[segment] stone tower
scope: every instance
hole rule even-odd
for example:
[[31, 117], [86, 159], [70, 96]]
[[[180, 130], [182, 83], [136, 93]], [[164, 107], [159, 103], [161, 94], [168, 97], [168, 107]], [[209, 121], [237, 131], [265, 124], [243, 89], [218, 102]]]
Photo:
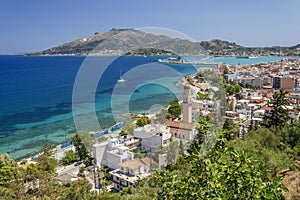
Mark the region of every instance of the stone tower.
[[192, 100], [190, 88], [189, 86], [184, 86], [183, 102], [182, 104], [183, 118], [183, 122], [190, 123], [192, 123]]

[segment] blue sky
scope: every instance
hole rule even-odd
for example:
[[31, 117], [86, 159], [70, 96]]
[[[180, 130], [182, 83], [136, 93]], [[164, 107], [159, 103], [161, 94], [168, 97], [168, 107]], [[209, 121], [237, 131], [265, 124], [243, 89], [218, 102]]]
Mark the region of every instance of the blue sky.
[[277, 45], [288, 46], [300, 43], [300, 28], [299, 24], [300, 14], [300, 0], [294, 0], [171, 0], [104, 0], [25, 0], [0, 0], [0, 54], [36, 51], [45, 49], [77, 39], [86, 37], [96, 32], [105, 32], [114, 27], [120, 28], [162, 27], [172, 29], [186, 34], [198, 41], [216, 39], [222, 39], [232, 41], [245, 46], [270, 46]]

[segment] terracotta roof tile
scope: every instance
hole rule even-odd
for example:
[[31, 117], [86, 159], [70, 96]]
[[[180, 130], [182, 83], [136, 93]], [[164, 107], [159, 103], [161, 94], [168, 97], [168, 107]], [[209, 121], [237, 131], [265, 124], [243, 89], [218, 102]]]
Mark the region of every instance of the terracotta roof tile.
[[193, 124], [191, 123], [180, 122], [168, 120], [167, 122], [166, 120], [166, 125], [172, 128], [172, 127], [177, 128], [184, 129], [188, 129], [192, 130], [193, 128]]

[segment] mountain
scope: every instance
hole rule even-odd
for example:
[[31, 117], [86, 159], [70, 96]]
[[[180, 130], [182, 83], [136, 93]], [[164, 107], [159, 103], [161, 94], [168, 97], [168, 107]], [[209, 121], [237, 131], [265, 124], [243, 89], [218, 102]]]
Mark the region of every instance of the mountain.
[[290, 47], [282, 47], [278, 46], [270, 47], [244, 47], [235, 43], [216, 39], [209, 41], [194, 42], [178, 38], [173, 38], [163, 35], [157, 35], [134, 29], [116, 29], [114, 28], [107, 32], [101, 33], [97, 32], [86, 38], [80, 39], [52, 48], [39, 52], [28, 53], [25, 55], [175, 55], [173, 54], [182, 55], [217, 55], [240, 56], [265, 55], [300, 55], [300, 44]]
[[132, 29], [113, 29], [104, 33], [96, 33], [86, 38], [77, 40], [52, 48], [40, 52], [28, 53], [27, 55], [98, 55], [135, 55], [143, 53], [147, 53], [151, 52], [152, 55], [157, 54], [172, 55], [170, 54], [185, 55], [199, 55], [205, 53], [205, 51], [199, 43], [186, 40], [178, 38], [171, 38], [167, 36], [163, 35], [156, 35], [138, 30]]
[[271, 47], [245, 47], [237, 44], [233, 42], [231, 42], [220, 40], [212, 40], [210, 41], [204, 41], [200, 42], [201, 46], [211, 55], [219, 55], [240, 56], [261, 55], [267, 55], [265, 56], [274, 55], [300, 55], [300, 44], [294, 45], [296, 46], [286, 47], [275, 46]]

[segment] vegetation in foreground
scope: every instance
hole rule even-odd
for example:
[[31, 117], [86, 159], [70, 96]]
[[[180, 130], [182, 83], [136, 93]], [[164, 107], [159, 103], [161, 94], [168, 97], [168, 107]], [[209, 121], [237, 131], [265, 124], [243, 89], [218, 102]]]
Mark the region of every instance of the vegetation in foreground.
[[[19, 166], [7, 155], [1, 156], [0, 167], [0, 196], [3, 199], [154, 199], [272, 199], [284, 199], [283, 194], [285, 187], [281, 184], [282, 174], [278, 172], [284, 169], [296, 170], [295, 160], [299, 158], [300, 138], [300, 122], [298, 121], [292, 124], [286, 124], [283, 129], [261, 128], [253, 130], [246, 134], [245, 139], [235, 139], [228, 141], [226, 137], [226, 129], [219, 137], [217, 143], [211, 151], [204, 157], [200, 150], [203, 137], [198, 137], [198, 142], [195, 141], [194, 146], [189, 150], [185, 156], [180, 156], [175, 163], [170, 165], [165, 169], [153, 175], [151, 178], [141, 181], [137, 188], [129, 187], [118, 193], [113, 193], [105, 191], [99, 194], [95, 192], [90, 191], [92, 186], [83, 178], [73, 182], [67, 182], [61, 185], [56, 181], [54, 171], [56, 164], [54, 159], [50, 157], [49, 146], [45, 147], [43, 156], [39, 160], [37, 164], [31, 164], [25, 168]], [[205, 119], [199, 120], [199, 131], [201, 128], [201, 133], [207, 133], [209, 126]]]

